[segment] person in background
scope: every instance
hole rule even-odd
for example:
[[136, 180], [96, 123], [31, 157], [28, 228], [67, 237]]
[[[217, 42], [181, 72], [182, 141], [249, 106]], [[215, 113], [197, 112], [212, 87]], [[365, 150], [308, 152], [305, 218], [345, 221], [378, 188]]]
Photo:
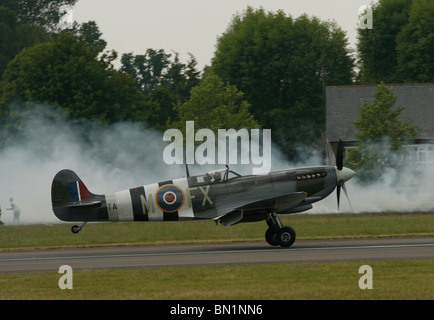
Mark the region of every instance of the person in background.
[[0, 207], [0, 225], [4, 225], [4, 224], [1, 220], [2, 213], [1, 206]]
[[6, 210], [13, 210], [13, 214], [14, 216], [13, 220], [14, 224], [19, 224], [20, 212], [19, 206], [17, 204], [12, 197], [9, 200], [11, 204], [11, 208], [7, 208]]

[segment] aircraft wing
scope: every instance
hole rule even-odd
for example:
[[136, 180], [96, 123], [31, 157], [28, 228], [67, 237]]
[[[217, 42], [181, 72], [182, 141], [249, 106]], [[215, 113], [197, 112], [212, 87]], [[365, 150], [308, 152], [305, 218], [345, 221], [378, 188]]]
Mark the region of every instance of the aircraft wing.
[[294, 193], [280, 197], [279, 197], [275, 199], [275, 203], [274, 210], [277, 212], [287, 210], [297, 206], [298, 205], [305, 200], [306, 200], [307, 194], [304, 192], [294, 192]]
[[257, 206], [263, 205], [264, 201], [266, 202], [268, 207], [265, 209], [275, 211], [275, 212], [289, 209], [295, 207], [305, 200], [307, 196], [305, 192], [296, 192], [288, 194], [282, 190], [281, 194], [277, 194], [277, 195], [270, 191], [269, 187], [267, 191], [262, 189], [260, 190], [255, 189], [250, 192], [244, 192], [227, 195], [216, 200], [216, 210], [218, 215], [213, 219], [218, 220], [224, 217], [223, 221], [228, 221], [224, 223], [230, 225], [239, 222], [243, 217], [242, 210], [254, 209]]
[[216, 201], [216, 206], [218, 213], [222, 216], [229, 212], [246, 207], [254, 207], [265, 200], [270, 200], [274, 199], [274, 204], [272, 200], [270, 203], [273, 203], [273, 206], [268, 209], [278, 211], [285, 209], [289, 209], [296, 206], [306, 199], [306, 194], [303, 192], [294, 192], [294, 193], [287, 195], [276, 197], [269, 197], [265, 196], [243, 199], [242, 200], [238, 197], [226, 197], [220, 201]]

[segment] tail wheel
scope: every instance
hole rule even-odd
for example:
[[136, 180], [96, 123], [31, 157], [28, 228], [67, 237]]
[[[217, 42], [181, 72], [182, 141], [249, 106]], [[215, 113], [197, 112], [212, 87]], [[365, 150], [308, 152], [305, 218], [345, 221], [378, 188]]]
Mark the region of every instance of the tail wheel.
[[81, 228], [77, 225], [73, 225], [71, 229], [72, 233], [76, 234], [80, 232]]
[[290, 247], [295, 241], [296, 237], [296, 233], [294, 229], [290, 227], [286, 226], [283, 227], [277, 230], [276, 236], [276, 240], [280, 246], [285, 247]]
[[88, 221], [84, 221], [80, 226], [76, 225], [72, 226], [72, 228], [71, 229], [72, 233], [76, 234], [79, 233], [87, 222]]

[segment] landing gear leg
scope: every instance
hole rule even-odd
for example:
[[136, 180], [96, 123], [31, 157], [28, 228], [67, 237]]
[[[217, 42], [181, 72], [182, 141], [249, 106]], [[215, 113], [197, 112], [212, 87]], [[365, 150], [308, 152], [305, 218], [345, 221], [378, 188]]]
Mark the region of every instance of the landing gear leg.
[[268, 214], [268, 218], [266, 221], [269, 227], [266, 232], [265, 236], [266, 240], [270, 245], [275, 246], [279, 245], [283, 247], [290, 247], [294, 242], [296, 238], [296, 234], [294, 229], [288, 226], [283, 226], [280, 218], [277, 213], [272, 212]]
[[71, 229], [72, 233], [76, 234], [79, 233], [87, 222], [88, 221], [84, 221], [80, 226], [76, 225], [72, 226], [72, 228]]
[[277, 238], [277, 230], [282, 227], [282, 224], [277, 214], [273, 213], [269, 213], [266, 221], [269, 228], [267, 230], [265, 234], [265, 238], [268, 244], [272, 245], [273, 246], [278, 246], [279, 242]]

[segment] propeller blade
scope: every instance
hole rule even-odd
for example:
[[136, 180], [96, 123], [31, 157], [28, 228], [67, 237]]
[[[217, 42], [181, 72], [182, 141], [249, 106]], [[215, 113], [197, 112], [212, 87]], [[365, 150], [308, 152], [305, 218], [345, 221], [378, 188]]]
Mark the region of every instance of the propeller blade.
[[332, 165], [336, 167], [336, 175], [337, 181], [336, 185], [337, 201], [338, 212], [340, 208], [340, 202], [341, 188], [343, 189], [346, 196], [350, 206], [352, 212], [353, 210], [352, 206], [345, 184], [345, 182], [353, 177], [355, 173], [354, 171], [348, 168], [343, 168], [344, 149], [344, 145], [342, 137], [340, 137], [340, 141], [338, 143], [336, 156], [334, 158], [334, 153], [330, 143], [327, 138], [326, 145], [326, 151], [329, 163], [329, 165]]
[[342, 187], [349, 203], [351, 210], [351, 212], [353, 212], [353, 208], [351, 204], [350, 199], [348, 195], [347, 190], [345, 184], [343, 184]]
[[343, 144], [343, 140], [341, 136], [339, 143], [338, 144], [336, 158], [336, 165], [338, 170], [342, 170], [343, 166], [343, 150], [344, 152]]
[[329, 139], [327, 139], [326, 144], [326, 152], [328, 160], [328, 164], [332, 166], [336, 166], [336, 157], [335, 157], [333, 149], [329, 141]]

